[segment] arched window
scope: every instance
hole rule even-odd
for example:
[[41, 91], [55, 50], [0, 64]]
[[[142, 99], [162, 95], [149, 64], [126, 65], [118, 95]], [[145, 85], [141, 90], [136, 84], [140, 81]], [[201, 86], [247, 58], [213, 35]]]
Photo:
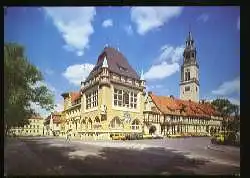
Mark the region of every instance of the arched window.
[[95, 116], [94, 124], [94, 128], [97, 129], [101, 127], [100, 120], [98, 116], [96, 118]]
[[120, 119], [118, 118], [120, 117], [114, 117], [111, 121], [109, 127], [113, 128], [114, 129], [118, 129], [123, 128], [123, 125]]
[[88, 129], [92, 129], [92, 121], [89, 117], [88, 119], [87, 126]]
[[85, 130], [86, 128], [86, 123], [85, 119], [82, 119], [80, 124], [81, 126], [81, 130]]
[[131, 126], [132, 130], [138, 130], [139, 128], [140, 123], [138, 119], [137, 119], [133, 120], [133, 121]]

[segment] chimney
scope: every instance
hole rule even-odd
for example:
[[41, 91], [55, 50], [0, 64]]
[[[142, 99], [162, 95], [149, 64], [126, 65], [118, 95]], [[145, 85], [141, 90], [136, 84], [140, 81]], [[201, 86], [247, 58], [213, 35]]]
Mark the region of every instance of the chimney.
[[202, 104], [206, 103], [205, 102], [205, 100], [202, 100]]
[[170, 98], [174, 99], [174, 96], [172, 95], [170, 95]]

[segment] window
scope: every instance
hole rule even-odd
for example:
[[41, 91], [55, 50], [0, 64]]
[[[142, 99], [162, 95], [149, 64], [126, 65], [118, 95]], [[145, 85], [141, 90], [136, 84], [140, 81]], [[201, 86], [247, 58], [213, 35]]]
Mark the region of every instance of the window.
[[37, 130], [37, 134], [39, 131], [40, 130]]
[[95, 90], [93, 93], [92, 107], [94, 107], [98, 106], [98, 90]]
[[37, 125], [37, 128], [39, 128], [39, 125]]
[[133, 108], [137, 108], [137, 94], [133, 92], [131, 92], [130, 99], [130, 107]]
[[88, 94], [86, 94], [86, 109], [87, 109], [98, 106], [98, 90], [96, 90]]
[[86, 109], [92, 108], [91, 107], [91, 94], [87, 94], [86, 97]]
[[137, 93], [133, 92], [123, 91], [125, 90], [114, 89], [114, 105], [117, 106], [123, 106], [132, 108], [136, 108], [137, 106]]
[[185, 89], [185, 91], [190, 91], [190, 86], [186, 86]]
[[122, 106], [122, 93], [123, 91], [122, 90], [114, 89], [114, 105], [116, 106], [119, 105], [117, 106]]
[[129, 96], [128, 92], [124, 92], [123, 95], [123, 106], [124, 106], [128, 107], [129, 105]]
[[196, 88], [196, 92], [198, 90], [197, 86]]

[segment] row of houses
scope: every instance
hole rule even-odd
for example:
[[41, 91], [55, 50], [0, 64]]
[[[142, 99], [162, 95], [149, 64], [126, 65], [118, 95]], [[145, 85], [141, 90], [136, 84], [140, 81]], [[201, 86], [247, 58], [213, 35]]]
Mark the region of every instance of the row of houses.
[[[59, 135], [63, 135], [69, 131], [76, 137], [92, 137], [104, 139], [108, 139], [111, 133], [139, 133], [150, 134], [151, 127], [155, 127], [155, 134], [169, 135], [182, 134], [202, 134], [221, 130], [221, 124], [223, 119], [220, 115], [209, 103], [197, 101], [198, 90], [194, 88], [194, 93], [190, 94], [193, 90], [188, 91], [184, 90], [187, 94], [183, 94], [184, 98], [179, 99], [172, 96], [158, 96], [151, 92], [146, 92], [145, 79], [142, 71], [140, 77], [135, 70], [130, 66], [125, 56], [119, 51], [114, 48], [106, 46], [99, 56], [95, 66], [85, 81], [81, 82], [81, 86], [79, 91], [62, 93], [64, 100], [64, 109], [61, 116], [61, 130]], [[186, 80], [182, 82], [181, 90], [184, 85], [194, 82]], [[188, 66], [193, 65], [197, 66], [193, 59], [191, 60], [186, 59], [185, 61], [192, 61]], [[190, 69], [189, 72], [196, 71]], [[184, 62], [186, 66], [188, 62]]]
[[181, 70], [180, 95], [180, 99], [170, 96], [158, 96], [151, 92], [146, 92], [146, 83], [143, 72], [139, 76], [135, 70], [131, 67], [126, 58], [120, 51], [112, 47], [106, 46], [98, 57], [96, 64], [85, 81], [82, 81], [79, 90], [74, 92], [66, 92], [61, 95], [64, 99], [64, 107], [62, 112], [58, 113], [53, 113], [46, 118], [43, 135], [55, 135], [64, 136], [67, 132], [71, 132], [74, 137], [82, 137], [102, 139], [109, 139], [111, 133], [138, 133], [151, 134], [152, 129], [157, 134], [167, 135], [184, 134], [189, 134], [193, 135], [197, 134], [208, 133], [221, 130], [223, 117], [208, 103], [199, 101], [199, 79], [198, 72], [199, 66], [196, 59], [196, 51], [191, 33], [189, 33], [186, 43], [186, 47], [183, 53], [184, 58]]

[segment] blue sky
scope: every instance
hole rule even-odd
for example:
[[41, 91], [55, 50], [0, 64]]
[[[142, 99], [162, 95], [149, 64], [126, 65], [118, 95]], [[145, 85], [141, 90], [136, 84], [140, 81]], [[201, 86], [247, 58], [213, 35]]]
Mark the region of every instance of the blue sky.
[[80, 89], [80, 81], [84, 79], [97, 61], [97, 57], [102, 51], [106, 44], [119, 49], [127, 58], [129, 62], [138, 73], [143, 69], [147, 82], [147, 88], [159, 95], [173, 95], [179, 98], [180, 66], [182, 62], [182, 53], [186, 38], [190, 29], [194, 37], [197, 50], [198, 61], [200, 66], [200, 98], [210, 100], [219, 97], [227, 97], [234, 103], [239, 104], [240, 100], [240, 7], [186, 7], [181, 7], [86, 7], [66, 7], [62, 8], [48, 7], [17, 7], [8, 8], [8, 12], [4, 19], [4, 38], [5, 42], [17, 42], [25, 46], [27, 58], [43, 72], [45, 79], [44, 83], [54, 92], [58, 111], [62, 108], [63, 99], [60, 94], [67, 91], [76, 91]]

